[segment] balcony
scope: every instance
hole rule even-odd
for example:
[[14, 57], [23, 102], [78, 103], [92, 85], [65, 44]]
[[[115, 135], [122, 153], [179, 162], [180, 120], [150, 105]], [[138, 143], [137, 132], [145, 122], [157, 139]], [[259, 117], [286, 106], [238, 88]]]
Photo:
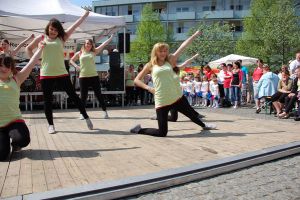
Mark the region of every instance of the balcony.
[[187, 39], [187, 33], [175, 33], [174, 36], [175, 40], [178, 41], [183, 41]]
[[197, 12], [197, 19], [203, 19], [201, 18], [210, 19], [227, 18], [233, 18], [234, 16], [233, 11], [231, 10], [225, 10], [221, 11], [209, 11]]
[[133, 22], [133, 15], [124, 15], [126, 23], [129, 22]]
[[179, 20], [191, 19], [195, 19], [196, 14], [194, 13], [196, 12], [177, 12], [176, 15], [176, 19]]
[[247, 16], [249, 16], [250, 12], [250, 10], [243, 10], [239, 11], [234, 11], [234, 18], [243, 18]]

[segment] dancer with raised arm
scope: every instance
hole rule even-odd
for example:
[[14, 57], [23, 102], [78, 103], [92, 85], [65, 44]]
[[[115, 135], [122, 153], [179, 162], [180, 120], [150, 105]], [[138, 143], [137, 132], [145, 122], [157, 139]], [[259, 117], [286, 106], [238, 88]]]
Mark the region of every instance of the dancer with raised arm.
[[13, 57], [16, 56], [16, 55], [21, 48], [30, 40], [34, 38], [34, 34], [31, 34], [31, 35], [21, 42], [15, 49], [11, 50], [10, 49], [10, 44], [8, 40], [6, 39], [2, 39], [1, 41], [1, 45], [2, 51], [0, 51], [0, 53], [6, 53], [4, 54], [9, 55]]
[[[139, 73], [135, 79], [135, 84], [140, 87], [144, 88], [154, 94], [155, 102], [155, 106], [157, 115], [158, 123], [158, 129], [150, 128], [142, 128], [138, 125], [131, 129], [130, 132], [135, 133], [161, 137], [167, 136], [168, 130], [168, 113], [171, 109], [175, 109], [185, 115], [193, 121], [204, 129], [215, 129], [217, 125], [203, 123], [199, 117], [195, 113], [185, 97], [183, 96], [178, 80], [174, 75], [173, 68], [175, 68], [177, 64], [177, 60], [183, 51], [197, 36], [201, 35], [201, 31], [197, 31], [185, 41], [181, 45], [174, 54], [169, 54], [169, 46], [165, 43], [159, 43], [155, 44], [152, 50], [151, 55], [151, 60], [146, 65], [143, 70]], [[152, 74], [154, 84], [154, 88], [151, 88], [146, 85], [142, 81], [145, 75], [149, 73], [150, 71]]]
[[[105, 112], [104, 117], [106, 119], [110, 118], [108, 116], [106, 105], [104, 101], [104, 99], [101, 93], [101, 89], [99, 77], [97, 71], [96, 72], [95, 56], [101, 52], [104, 48], [106, 46], [112, 41], [114, 35], [111, 35], [110, 38], [103, 43], [97, 47], [96, 48], [94, 42], [90, 39], [86, 40], [84, 45], [82, 46], [81, 51], [75, 53], [75, 55], [71, 58], [70, 63], [79, 71], [80, 71], [79, 77], [80, 91], [81, 95], [81, 99], [85, 106], [88, 93], [88, 88], [91, 87], [93, 88], [95, 96], [96, 96], [101, 106], [103, 111]], [[74, 62], [78, 60], [80, 61], [80, 66], [79, 66]], [[84, 119], [84, 115], [80, 115], [80, 119]]]
[[[45, 47], [43, 51], [42, 56], [40, 75], [41, 82], [44, 98], [44, 102], [45, 114], [49, 125], [48, 128], [48, 133], [52, 134], [56, 133], [53, 121], [53, 111], [52, 107], [53, 93], [54, 84], [58, 85], [66, 92], [69, 97], [75, 104], [79, 109], [85, 120], [89, 129], [93, 129], [93, 125], [86, 112], [85, 107], [83, 103], [76, 93], [73, 87], [68, 73], [65, 67], [64, 60], [64, 44], [71, 35], [75, 30], [89, 15], [89, 11], [86, 11], [84, 15], [79, 18], [74, 24], [65, 31], [61, 23], [55, 18], [51, 19], [45, 29], [46, 36], [44, 41], [47, 45]], [[33, 54], [33, 49], [36, 48], [41, 37], [44, 37], [41, 35], [31, 42], [26, 50], [30, 58]]]
[[11, 152], [10, 144], [12, 147], [12, 151], [18, 151], [22, 148], [27, 146], [30, 142], [30, 137], [29, 130], [25, 122], [22, 118], [21, 113], [19, 106], [20, 102], [20, 88], [21, 84], [25, 81], [31, 72], [40, 57], [43, 47], [44, 46], [40, 44], [37, 50], [32, 57], [28, 63], [21, 71], [17, 71], [15, 67], [15, 63], [13, 57], [4, 53], [0, 54], [0, 161], [6, 160]]

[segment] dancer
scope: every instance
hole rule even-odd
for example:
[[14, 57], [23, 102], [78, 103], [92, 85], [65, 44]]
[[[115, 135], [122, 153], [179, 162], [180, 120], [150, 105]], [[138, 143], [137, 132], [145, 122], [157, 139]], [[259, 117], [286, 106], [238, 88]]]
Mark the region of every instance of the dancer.
[[[70, 63], [71, 64], [79, 71], [80, 71], [79, 77], [80, 91], [81, 95], [81, 99], [85, 106], [88, 93], [88, 87], [92, 87], [97, 98], [105, 114], [104, 113], [104, 118], [107, 119], [109, 118], [107, 111], [106, 105], [104, 101], [104, 99], [101, 93], [101, 89], [99, 77], [97, 71], [96, 72], [95, 56], [101, 52], [104, 48], [106, 46], [112, 41], [114, 35], [111, 35], [110, 38], [103, 43], [97, 47], [96, 48], [94, 42], [90, 39], [86, 40], [84, 45], [82, 46], [81, 51], [75, 53], [75, 55], [71, 58]], [[74, 62], [78, 60], [80, 61], [80, 66], [79, 66]], [[84, 116], [81, 114], [79, 119], [83, 120]]]
[[[174, 54], [169, 54], [169, 46], [165, 43], [159, 43], [155, 44], [152, 50], [151, 55], [151, 59], [149, 63], [147, 63], [143, 70], [139, 73], [135, 79], [135, 84], [140, 87], [144, 88], [154, 94], [155, 101], [155, 105], [158, 121], [158, 125], [159, 129], [149, 128], [144, 128], [142, 129], [140, 125], [138, 125], [131, 129], [130, 132], [135, 133], [149, 135], [154, 136], [163, 137], [167, 136], [168, 128], [168, 112], [172, 109], [177, 110], [185, 115], [191, 119], [191, 120], [205, 129], [215, 129], [217, 125], [209, 124], [204, 124], [198, 116], [192, 111], [193, 109], [189, 104], [187, 100], [183, 95], [181, 91], [179, 83], [177, 78], [174, 78], [174, 73], [172, 69], [176, 67], [176, 63], [178, 58], [182, 52], [197, 36], [201, 35], [201, 31], [196, 31], [194, 34], [181, 44], [181, 45]], [[151, 88], [144, 84], [142, 80], [146, 74], [151, 71], [152, 75], [154, 84], [154, 88]]]
[[0, 54], [0, 161], [6, 160], [9, 155], [11, 150], [10, 145], [12, 146], [12, 151], [17, 151], [26, 146], [30, 143], [30, 137], [29, 130], [25, 122], [22, 118], [21, 113], [19, 106], [20, 102], [20, 88], [21, 84], [25, 81], [31, 72], [39, 58], [43, 49], [43, 45], [40, 44], [37, 50], [32, 57], [25, 67], [22, 68], [22, 70], [18, 72], [15, 67], [15, 63], [13, 57], [4, 53]]
[[9, 55], [13, 57], [16, 56], [16, 55], [21, 48], [30, 40], [34, 38], [34, 34], [31, 34], [31, 35], [21, 42], [16, 48], [11, 51], [9, 47], [9, 41], [6, 39], [2, 39], [1, 41], [1, 45], [2, 51], [0, 51], [0, 53], [6, 53], [4, 54]]
[[[181, 69], [185, 68], [185, 67], [190, 65], [192, 62], [199, 54], [195, 54], [194, 56], [190, 58], [185, 61], [180, 65], [179, 65], [174, 68], [173, 67], [174, 75], [174, 79], [177, 79], [179, 83], [180, 81], [179, 73]], [[168, 121], [175, 122], [177, 121], [178, 117], [178, 111], [175, 109], [171, 109], [170, 111], [170, 115], [168, 115]], [[204, 118], [205, 116], [200, 114], [196, 111], [193, 108], [193, 112], [200, 118]], [[157, 115], [154, 116], [150, 118], [153, 120], [157, 120]]]
[[[52, 134], [56, 133], [53, 121], [53, 111], [52, 107], [53, 93], [54, 84], [60, 85], [65, 92], [66, 92], [70, 99], [74, 101], [76, 106], [79, 108], [81, 114], [83, 115], [89, 129], [93, 129], [93, 125], [88, 115], [87, 114], [83, 103], [76, 93], [73, 87], [68, 73], [65, 67], [64, 60], [64, 49], [63, 49], [65, 41], [68, 39], [78, 26], [86, 19], [89, 14], [89, 11], [86, 11], [84, 15], [79, 18], [74, 24], [65, 31], [61, 23], [55, 18], [51, 19], [45, 29], [46, 36], [44, 40], [47, 45], [45, 47], [42, 54], [41, 69], [40, 71], [41, 73], [40, 77], [41, 81], [45, 104], [44, 103], [45, 113], [49, 125], [48, 128], [48, 133]], [[38, 41], [43, 36], [41, 35], [31, 42], [26, 49], [27, 54], [31, 57], [33, 53], [32, 50], [37, 47]]]

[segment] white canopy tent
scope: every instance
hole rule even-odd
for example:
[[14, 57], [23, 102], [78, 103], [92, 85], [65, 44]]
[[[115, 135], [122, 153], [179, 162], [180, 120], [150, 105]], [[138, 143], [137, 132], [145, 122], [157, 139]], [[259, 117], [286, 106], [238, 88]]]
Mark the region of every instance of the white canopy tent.
[[[67, 28], [75, 21], [84, 14], [85, 10], [72, 4], [67, 0], [43, 0], [39, 1], [35, 0], [0, 0], [0, 30], [5, 38], [10, 39], [19, 39], [24, 38], [33, 33], [37, 35], [44, 33], [44, 29], [50, 19], [54, 17], [63, 22], [63, 26]], [[83, 40], [87, 38], [91, 38], [91, 36], [106, 35], [116, 32], [120, 28], [125, 26], [125, 18], [122, 16], [107, 16], [91, 12], [87, 19], [85, 20], [71, 37], [72, 39], [79, 40]]]
[[214, 61], [209, 62], [208, 65], [213, 68], [214, 68], [218, 67], [221, 63], [225, 63], [227, 64], [232, 63], [238, 60], [242, 60], [242, 65], [251, 65], [255, 64], [258, 59], [256, 58], [248, 57], [234, 54], [230, 54], [230, 55], [223, 57]]

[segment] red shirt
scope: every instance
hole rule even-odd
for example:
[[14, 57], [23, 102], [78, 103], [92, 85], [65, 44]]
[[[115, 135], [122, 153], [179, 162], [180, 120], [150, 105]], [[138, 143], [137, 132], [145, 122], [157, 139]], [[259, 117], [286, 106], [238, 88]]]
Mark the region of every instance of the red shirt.
[[224, 80], [224, 88], [230, 88], [230, 85], [232, 77], [232, 73], [227, 71], [228, 72], [224, 72], [224, 75], [226, 76], [230, 76], [230, 78], [227, 78], [225, 76]]
[[215, 73], [211, 70], [210, 71], [206, 71], [205, 74], [208, 79], [209, 82], [211, 79], [211, 75]]
[[256, 68], [255, 69], [253, 73], [253, 77], [252, 75], [253, 79], [253, 81], [257, 82], [257, 80], [258, 82], [263, 74], [263, 69], [258, 67]]

